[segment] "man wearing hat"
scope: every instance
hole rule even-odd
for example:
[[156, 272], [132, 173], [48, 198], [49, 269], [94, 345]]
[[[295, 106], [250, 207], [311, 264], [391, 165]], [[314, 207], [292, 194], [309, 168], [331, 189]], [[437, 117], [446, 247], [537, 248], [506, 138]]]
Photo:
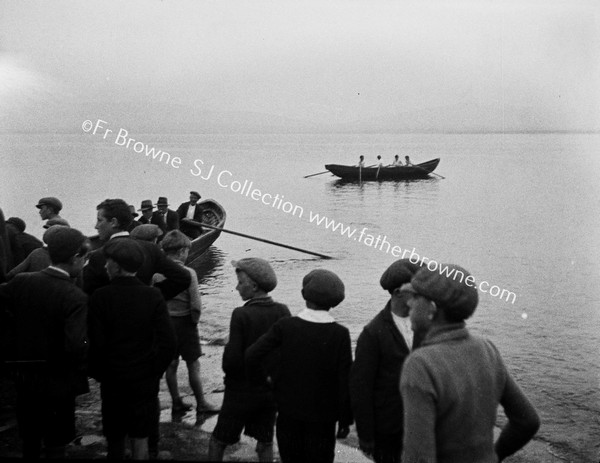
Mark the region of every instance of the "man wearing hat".
[[277, 437], [279, 452], [283, 463], [294, 462], [334, 462], [337, 424], [338, 422], [338, 439], [347, 437], [352, 420], [348, 384], [352, 356], [349, 330], [335, 321], [328, 311], [343, 301], [345, 294], [344, 284], [334, 272], [317, 268], [306, 275], [302, 283], [302, 295], [306, 302], [306, 308], [296, 316], [280, 320], [263, 336], [246, 351], [246, 366], [248, 370], [255, 369], [272, 352], [279, 350], [281, 358], [280, 368], [274, 382], [275, 394], [278, 408], [277, 425]]
[[139, 220], [140, 224], [149, 224], [152, 218], [153, 212], [154, 207], [152, 201], [148, 199], [141, 202], [141, 207], [137, 210], [142, 213], [142, 214]]
[[132, 216], [132, 220], [130, 225], [129, 226], [127, 231], [131, 232], [133, 229], [143, 224], [142, 223], [135, 219], [140, 215], [136, 212], [134, 205], [129, 205], [129, 209]]
[[401, 451], [403, 428], [403, 408], [399, 389], [400, 373], [405, 360], [412, 350], [418, 347], [424, 336], [423, 332], [413, 333], [409, 316], [409, 308], [406, 303], [410, 296], [400, 290], [402, 285], [409, 282], [420, 266], [407, 259], [401, 259], [390, 265], [381, 276], [380, 283], [382, 288], [389, 293], [390, 298], [385, 306], [364, 328], [358, 339], [350, 382], [350, 390], [360, 449], [377, 463], [395, 463], [399, 461]]
[[257, 440], [256, 450], [260, 461], [273, 461], [273, 439], [276, 410], [274, 398], [262, 366], [257, 366], [250, 370], [245, 367], [244, 356], [245, 351], [276, 322], [281, 319], [290, 317], [290, 312], [286, 305], [275, 302], [268, 294], [277, 286], [277, 279], [274, 271], [266, 260], [258, 258], [245, 258], [231, 263], [235, 268], [238, 281], [236, 288], [245, 304], [232, 312], [229, 339], [224, 351], [222, 363], [224, 374], [225, 394], [217, 424], [210, 439], [208, 460], [221, 462], [226, 446], [239, 442], [242, 431]]
[[17, 217], [11, 217], [6, 221], [6, 225], [12, 258], [12, 266], [9, 265], [9, 270], [23, 262], [28, 255], [36, 249], [42, 247], [43, 245], [41, 241], [35, 237], [25, 232], [26, 226], [25, 222], [21, 219]]
[[55, 218], [61, 218], [59, 214], [63, 206], [60, 200], [54, 197], [44, 197], [39, 200], [36, 206], [39, 210], [39, 213], [43, 221]]
[[[56, 227], [53, 233], [46, 237], [51, 266], [39, 272], [19, 274], [7, 284], [0, 286], [0, 305], [11, 314], [10, 324], [11, 332], [9, 359], [16, 369], [17, 403], [17, 417], [20, 435], [23, 441], [23, 458], [28, 459], [40, 458], [43, 443], [47, 458], [65, 458], [65, 446], [75, 438], [75, 396], [88, 392], [87, 377], [84, 371], [87, 353], [87, 297], [71, 280], [81, 272], [88, 247], [86, 237], [77, 230], [65, 227]], [[4, 332], [1, 340], [7, 341]]]
[[182, 203], [177, 210], [177, 212], [179, 219], [181, 230], [184, 233], [191, 239], [195, 239], [202, 234], [202, 230], [201, 226], [191, 225], [188, 221], [202, 222], [202, 208], [197, 204], [201, 197], [201, 195], [196, 191], [191, 191], [188, 202]]
[[179, 229], [179, 218], [178, 214], [174, 211], [168, 208], [169, 205], [166, 197], [159, 197], [156, 205], [158, 210], [152, 213], [152, 218], [150, 223], [158, 225], [165, 235], [169, 231], [176, 229]]

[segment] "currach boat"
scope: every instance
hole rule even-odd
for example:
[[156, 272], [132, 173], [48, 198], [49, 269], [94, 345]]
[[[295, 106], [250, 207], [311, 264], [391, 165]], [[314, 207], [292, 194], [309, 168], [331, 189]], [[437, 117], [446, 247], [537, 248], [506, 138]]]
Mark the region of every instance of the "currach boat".
[[[192, 240], [191, 247], [186, 264], [187, 266], [199, 258], [217, 239], [221, 235], [221, 230], [215, 229], [209, 229], [205, 227], [202, 234], [198, 237]], [[202, 222], [218, 228], [223, 228], [226, 220], [226, 211], [216, 200], [208, 199], [198, 202], [198, 206], [203, 209], [202, 218]]]
[[360, 168], [356, 166], [352, 166], [332, 164], [325, 165], [325, 168], [335, 175], [345, 180], [401, 180], [429, 178], [429, 174], [435, 170], [441, 160], [437, 158], [423, 163], [410, 166], [387, 166], [379, 168], [377, 167], [368, 167]]

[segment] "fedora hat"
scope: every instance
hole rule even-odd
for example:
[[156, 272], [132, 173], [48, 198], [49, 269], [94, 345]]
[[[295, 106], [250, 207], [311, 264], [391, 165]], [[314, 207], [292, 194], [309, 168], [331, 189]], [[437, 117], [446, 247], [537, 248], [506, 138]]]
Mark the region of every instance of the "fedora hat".
[[169, 206], [168, 201], [166, 197], [159, 197], [157, 202], [156, 205], [157, 206]]
[[154, 207], [151, 200], [143, 200], [141, 203], [141, 208], [137, 210], [144, 212], [142, 211], [151, 210], [154, 208]]
[[135, 207], [133, 205], [129, 205], [129, 209], [133, 217], [137, 217], [140, 215], [135, 211]]

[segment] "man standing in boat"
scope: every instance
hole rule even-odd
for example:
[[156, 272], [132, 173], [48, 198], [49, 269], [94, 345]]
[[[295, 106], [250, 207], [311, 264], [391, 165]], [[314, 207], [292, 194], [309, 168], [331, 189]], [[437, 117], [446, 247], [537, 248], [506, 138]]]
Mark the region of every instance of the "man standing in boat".
[[202, 209], [198, 203], [201, 197], [201, 195], [196, 191], [191, 191], [188, 202], [182, 203], [177, 210], [180, 224], [180, 230], [192, 240], [196, 238], [202, 234], [202, 227], [198, 224], [191, 224], [190, 221], [201, 223], [202, 221]]
[[169, 231], [176, 229], [179, 229], [179, 217], [176, 212], [168, 208], [169, 205], [166, 197], [159, 197], [159, 198], [156, 204], [158, 210], [154, 212], [152, 216], [151, 223], [159, 226], [163, 232], [163, 236]]
[[142, 214], [139, 220], [138, 221], [142, 224], [150, 224], [151, 222], [154, 207], [151, 200], [143, 200], [140, 209], [138, 209]]

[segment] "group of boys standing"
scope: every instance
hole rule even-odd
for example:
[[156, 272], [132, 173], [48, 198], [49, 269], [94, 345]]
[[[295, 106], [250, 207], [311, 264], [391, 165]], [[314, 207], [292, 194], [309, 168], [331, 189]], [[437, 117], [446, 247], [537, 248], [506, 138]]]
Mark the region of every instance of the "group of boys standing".
[[[219, 417], [209, 443], [209, 461], [221, 461], [226, 447], [239, 441], [242, 432], [256, 439], [259, 461], [272, 461], [275, 430], [282, 462], [334, 462], [336, 438], [346, 438], [355, 419], [360, 449], [378, 463], [401, 462], [403, 440], [409, 439], [414, 457], [419, 451], [419, 433], [405, 433], [405, 413], [399, 385], [404, 362], [423, 341], [437, 310], [442, 324], [450, 320], [452, 329], [464, 329], [464, 321], [477, 305], [476, 289], [448, 281], [406, 258], [393, 263], [383, 274], [379, 283], [391, 296], [383, 310], [365, 327], [358, 340], [353, 363], [349, 330], [335, 321], [329, 311], [345, 299], [345, 285], [335, 273], [322, 269], [311, 270], [302, 280], [302, 295], [307, 306], [294, 317], [287, 307], [268, 296], [278, 283], [270, 263], [260, 258], [247, 258], [232, 262], [238, 279], [236, 288], [244, 304], [232, 311], [229, 339], [223, 354], [225, 393]], [[75, 437], [74, 415], [76, 395], [88, 392], [88, 375], [101, 382], [103, 432], [107, 439], [109, 458], [124, 459], [127, 437], [131, 438], [133, 459], [147, 459], [157, 449], [159, 412], [157, 401], [160, 377], [182, 352], [166, 302], [196, 286], [188, 268], [168, 258], [155, 243], [133, 240], [127, 231], [133, 216], [125, 200], [105, 200], [97, 206], [97, 230], [104, 247], [90, 252], [86, 238], [79, 231], [65, 226], [51, 226], [45, 239], [52, 265], [39, 272], [22, 274], [0, 287], [0, 301], [6, 309], [2, 314], [17, 335], [8, 342], [11, 352], [7, 357], [16, 370], [18, 421], [25, 457], [39, 457], [43, 441], [47, 456], [65, 456], [65, 445]], [[501, 360], [491, 355], [498, 366], [497, 386], [514, 413], [516, 402], [526, 409], [527, 402], [507, 378]], [[514, 429], [508, 430], [500, 456], [526, 443]], [[197, 412], [216, 412], [197, 394]], [[417, 376], [402, 380], [410, 394], [422, 386], [409, 382]], [[82, 290], [71, 281], [83, 272]], [[467, 453], [473, 438], [462, 436]], [[417, 288], [426, 299], [416, 302], [414, 295]], [[479, 445], [489, 457], [491, 451], [487, 442]], [[505, 399], [489, 397], [491, 407]], [[170, 243], [165, 237], [162, 250], [167, 251]], [[529, 411], [529, 424], [533, 423], [535, 412]], [[427, 429], [422, 435], [432, 435], [434, 429]], [[523, 435], [531, 435], [532, 424]]]

